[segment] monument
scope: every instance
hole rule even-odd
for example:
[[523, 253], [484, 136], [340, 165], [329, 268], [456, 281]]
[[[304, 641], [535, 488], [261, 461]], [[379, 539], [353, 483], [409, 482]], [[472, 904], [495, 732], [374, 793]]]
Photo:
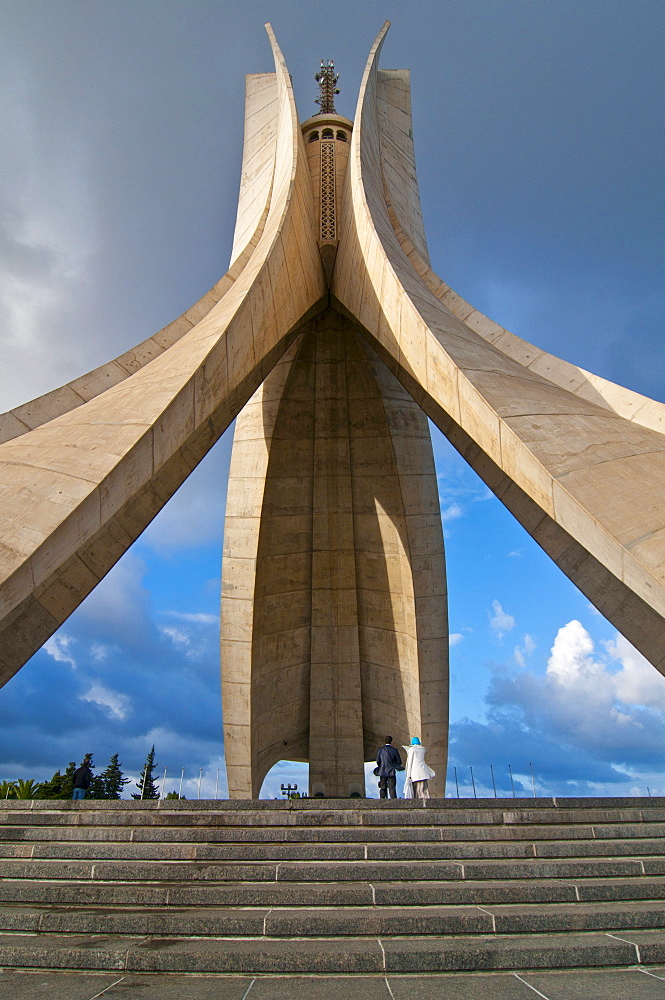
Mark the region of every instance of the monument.
[[386, 22], [369, 54], [353, 122], [335, 113], [335, 68], [321, 64], [319, 114], [299, 123], [287, 68], [269, 26], [276, 72], [248, 76], [242, 177], [230, 269], [211, 290], [172, 324], [101, 368], [0, 416], [0, 676], [5, 683], [92, 591], [236, 417], [225, 529], [221, 639], [225, 744], [230, 796], [256, 798], [267, 770], [281, 758], [309, 761], [311, 795], [364, 795], [363, 765], [389, 731], [398, 743], [419, 734], [437, 775], [432, 792], [443, 795], [447, 744], [447, 626], [444, 551], [428, 416], [568, 577], [655, 667], [665, 674], [665, 407], [541, 351], [475, 310], [434, 274], [430, 266], [417, 188], [407, 71], [378, 69]]

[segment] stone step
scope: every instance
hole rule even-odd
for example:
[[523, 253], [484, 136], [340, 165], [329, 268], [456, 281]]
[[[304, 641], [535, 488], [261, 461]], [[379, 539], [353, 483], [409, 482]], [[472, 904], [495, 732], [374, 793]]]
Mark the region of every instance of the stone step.
[[373, 886], [376, 905], [432, 905], [474, 903], [487, 906], [496, 903], [628, 901], [633, 900], [665, 900], [665, 882], [662, 878], [630, 877], [626, 878], [582, 878], [570, 880], [525, 879], [511, 881], [431, 882], [378, 883]]
[[[196, 907], [184, 910], [174, 907], [163, 909], [112, 908], [92, 909], [83, 907], [59, 908], [0, 907], [0, 932], [10, 931], [59, 933], [218, 937], [296, 937], [389, 935], [494, 933], [492, 916], [476, 907], [421, 907], [380, 909], [368, 906], [339, 909], [328, 907], [312, 909], [213, 908]], [[636, 926], [659, 926], [645, 916], [646, 924]]]
[[487, 826], [365, 827], [328, 827], [324, 829], [289, 827], [278, 828], [264, 827], [186, 827], [70, 825], [49, 826], [11, 825], [0, 826], [0, 845], [4, 842], [40, 842], [189, 843], [316, 843], [323, 839], [329, 843], [380, 843], [479, 842], [579, 840], [665, 839], [665, 823], [642, 822], [629, 824], [590, 824], [511, 826], [501, 825]]
[[28, 807], [20, 801], [4, 800], [0, 812], [0, 825], [21, 825], [189, 826], [290, 827], [417, 826], [503, 825], [632, 824], [646, 822], [665, 822], [665, 808], [657, 804], [660, 800], [620, 800], [626, 806], [607, 808], [590, 799], [584, 807], [551, 806], [551, 800], [529, 800], [489, 800], [470, 807], [467, 800], [462, 807], [454, 808], [454, 800], [432, 800], [422, 805], [406, 805], [403, 801], [354, 800], [354, 806], [340, 805], [338, 800], [292, 800], [299, 805], [290, 806], [286, 803], [252, 803], [202, 802], [194, 809], [192, 803], [177, 803], [165, 800], [139, 803], [123, 801], [58, 802], [58, 807], [47, 801], [33, 800]]
[[133, 860], [176, 861], [181, 860], [214, 861], [293, 861], [302, 860], [325, 861], [408, 860], [464, 860], [503, 858], [584, 858], [601, 857], [622, 858], [640, 856], [664, 857], [665, 845], [662, 840], [654, 838], [635, 838], [631, 840], [574, 840], [529, 842], [492, 841], [443, 843], [439, 842], [375, 844], [342, 844], [322, 842], [214, 845], [195, 843], [166, 844], [162, 843], [80, 842], [0, 843], [0, 859]]
[[29, 934], [0, 934], [0, 965], [7, 967], [161, 972], [234, 973], [394, 973], [588, 967], [626, 966], [638, 963], [655, 965], [665, 960], [665, 933], [661, 930], [631, 930], [618, 934], [599, 932], [534, 935], [487, 935], [375, 937], [320, 937], [311, 940], [300, 938], [178, 938], [123, 935]]
[[0, 966], [165, 972], [238, 973], [432, 972], [613, 966], [665, 960], [665, 812], [659, 800], [494, 800], [405, 802], [294, 800], [288, 803], [130, 802], [0, 803]]
[[0, 903], [15, 903], [66, 906], [71, 905], [209, 907], [215, 906], [272, 907], [305, 906], [414, 906], [522, 904], [592, 902], [652, 901], [665, 899], [665, 879], [642, 877], [614, 879], [586, 879], [571, 881], [526, 879], [509, 881], [439, 882], [398, 882], [372, 883], [354, 882], [320, 883], [275, 882], [263, 883], [242, 882], [189, 885], [177, 882], [160, 884], [145, 883], [57, 881], [53, 882], [7, 879], [0, 881]]
[[352, 906], [339, 909], [334, 906], [265, 908], [260, 906], [240, 908], [117, 907], [93, 908], [84, 906], [60, 907], [0, 906], [0, 932], [144, 935], [178, 937], [314, 937], [500, 934], [529, 934], [604, 930], [665, 929], [665, 912], [660, 901], [636, 903], [556, 904], [464, 906], [412, 906], [408, 907]]
[[0, 862], [0, 878], [49, 880], [60, 879], [107, 881], [253, 881], [321, 882], [356, 881], [418, 881], [510, 879], [591, 878], [659, 875], [665, 873], [665, 858], [642, 857], [631, 859], [608, 859], [584, 858], [572, 860], [502, 859], [459, 861], [300, 861], [236, 863], [232, 862], [210, 863], [203, 861], [154, 861], [147, 868], [145, 863], [130, 861], [5, 860]]

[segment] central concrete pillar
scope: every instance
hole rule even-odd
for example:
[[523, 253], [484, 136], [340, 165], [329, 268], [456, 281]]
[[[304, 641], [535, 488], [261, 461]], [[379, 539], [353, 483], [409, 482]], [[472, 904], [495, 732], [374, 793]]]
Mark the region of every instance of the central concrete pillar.
[[363, 761], [371, 760], [389, 732], [399, 745], [417, 734], [428, 748], [428, 760], [437, 773], [435, 792], [443, 794], [447, 724], [447, 623], [444, 555], [436, 478], [427, 421], [422, 412], [370, 348], [357, 325], [330, 308], [311, 321], [237, 419], [227, 501], [223, 573], [222, 642], [225, 748], [231, 798], [257, 797], [267, 771], [280, 759], [310, 762], [310, 794], [341, 797], [365, 794]]
[[347, 390], [350, 373], [347, 369], [347, 359], [352, 366], [354, 339], [347, 330], [332, 324], [315, 335], [315, 380], [312, 587], [309, 753], [310, 767], [310, 794], [337, 797], [364, 794], [362, 698], [356, 570], [350, 435]]

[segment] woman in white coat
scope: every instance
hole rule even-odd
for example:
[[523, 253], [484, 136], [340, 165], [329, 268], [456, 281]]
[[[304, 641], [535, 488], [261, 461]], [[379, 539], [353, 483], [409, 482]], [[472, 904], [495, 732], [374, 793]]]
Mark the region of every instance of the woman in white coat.
[[429, 799], [428, 779], [435, 776], [435, 772], [425, 763], [425, 748], [417, 737], [413, 737], [410, 746], [404, 746], [407, 756], [405, 772], [404, 798], [416, 798]]

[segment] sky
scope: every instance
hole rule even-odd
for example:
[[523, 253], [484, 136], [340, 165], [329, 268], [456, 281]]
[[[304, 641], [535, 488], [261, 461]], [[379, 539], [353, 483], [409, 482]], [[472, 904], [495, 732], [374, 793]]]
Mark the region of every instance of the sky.
[[[15, 406], [109, 360], [161, 328], [199, 298], [227, 270], [241, 167], [245, 73], [273, 71], [264, 22], [270, 19], [289, 66], [301, 121], [316, 112], [314, 74], [321, 59], [333, 58], [341, 79], [337, 111], [353, 119], [360, 79], [373, 39], [386, 18], [393, 22], [381, 55], [383, 68], [411, 67], [416, 157], [432, 267], [449, 285], [486, 314], [541, 349], [665, 402], [663, 351], [663, 39], [665, 4], [658, 0], [421, 0], [410, 3], [357, 0], [113, 0], [5, 0], [0, 13], [0, 411]], [[471, 766], [478, 795], [498, 795], [517, 795], [665, 794], [665, 681], [560, 572], [433, 427], [446, 544], [451, 638], [451, 743], [448, 794], [471, 795]], [[45, 647], [0, 691], [0, 779], [45, 778], [91, 750], [100, 770], [117, 751], [126, 773], [135, 779], [153, 742], [162, 786], [194, 798], [226, 794], [221, 724], [218, 639], [221, 544], [232, 427], [131, 549]], [[284, 762], [271, 770], [261, 794], [278, 797], [282, 781], [306, 786], [306, 767]]]

